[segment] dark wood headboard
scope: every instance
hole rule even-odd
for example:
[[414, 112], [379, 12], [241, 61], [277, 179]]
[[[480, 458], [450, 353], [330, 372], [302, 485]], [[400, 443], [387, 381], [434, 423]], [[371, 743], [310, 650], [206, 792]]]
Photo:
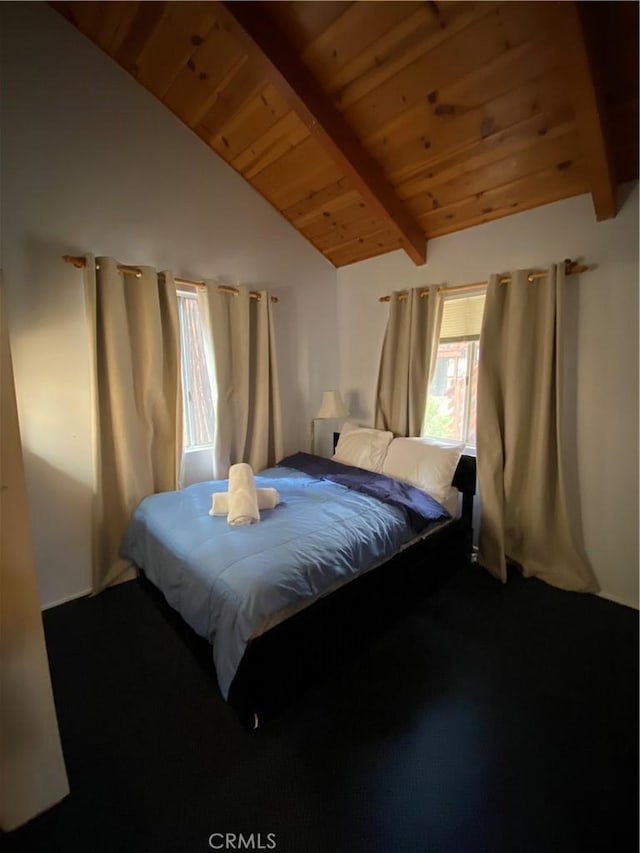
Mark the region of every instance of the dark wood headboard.
[[473, 503], [476, 492], [477, 468], [476, 457], [463, 454], [460, 458], [452, 483], [452, 485], [460, 491], [462, 495], [462, 517], [471, 529], [472, 526], [473, 510]]
[[464, 454], [460, 458], [453, 478], [452, 485], [464, 494], [476, 495], [476, 484], [477, 470], [476, 457]]

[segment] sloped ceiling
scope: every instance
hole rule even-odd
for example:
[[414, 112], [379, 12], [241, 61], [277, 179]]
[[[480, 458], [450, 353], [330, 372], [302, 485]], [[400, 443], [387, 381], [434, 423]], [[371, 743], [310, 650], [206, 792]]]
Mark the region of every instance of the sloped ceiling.
[[614, 217], [616, 183], [638, 177], [638, 4], [634, 2], [403, 2], [266, 2], [55, 2], [53, 6], [167, 106], [215, 152], [233, 167], [336, 267], [402, 247], [417, 264], [425, 262], [428, 239], [581, 193], [591, 193], [597, 219]]

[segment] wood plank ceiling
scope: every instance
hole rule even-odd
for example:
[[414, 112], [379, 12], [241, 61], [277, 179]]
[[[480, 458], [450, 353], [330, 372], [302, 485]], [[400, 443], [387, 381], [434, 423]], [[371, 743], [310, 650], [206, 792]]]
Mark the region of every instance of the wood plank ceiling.
[[634, 2], [409, 2], [266, 2], [56, 2], [51, 4], [160, 100], [240, 174], [337, 267], [403, 247], [417, 264], [425, 261], [427, 239], [589, 191], [598, 220], [614, 216], [616, 183], [638, 177], [638, 4]]

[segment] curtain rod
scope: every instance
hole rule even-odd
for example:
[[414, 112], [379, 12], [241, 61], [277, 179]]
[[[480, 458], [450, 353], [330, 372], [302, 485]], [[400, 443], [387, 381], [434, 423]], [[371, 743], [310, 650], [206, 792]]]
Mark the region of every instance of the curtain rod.
[[[451, 286], [438, 286], [438, 292], [444, 292], [449, 293], [476, 290], [487, 287], [490, 282], [484, 281], [474, 283]], [[564, 260], [565, 275], [573, 275], [588, 271], [590, 267], [569, 259]], [[528, 281], [531, 282], [547, 277], [548, 273], [544, 271], [531, 272], [528, 277]], [[499, 279], [498, 284], [503, 285], [511, 283], [511, 276], [504, 276]], [[402, 301], [408, 299], [408, 291], [401, 291], [398, 298]], [[392, 299], [390, 295], [379, 297], [379, 302], [388, 302]], [[421, 290], [419, 296], [422, 298], [429, 296], [429, 289]]]
[[[78, 269], [82, 269], [86, 267], [86, 258], [82, 256], [63, 255], [63, 260]], [[138, 267], [122, 264], [118, 264], [116, 269], [124, 274], [133, 275], [139, 279], [142, 275], [142, 270]], [[175, 277], [174, 282], [178, 285], [185, 285], [202, 289], [208, 287], [204, 281], [197, 281]], [[238, 295], [239, 292], [237, 288], [225, 285], [218, 285], [218, 292]], [[260, 300], [261, 296], [260, 292], [250, 291], [249, 295], [251, 299]], [[277, 296], [270, 296], [271, 303], [276, 303], [279, 301]], [[164, 279], [164, 274], [159, 272], [158, 276]]]

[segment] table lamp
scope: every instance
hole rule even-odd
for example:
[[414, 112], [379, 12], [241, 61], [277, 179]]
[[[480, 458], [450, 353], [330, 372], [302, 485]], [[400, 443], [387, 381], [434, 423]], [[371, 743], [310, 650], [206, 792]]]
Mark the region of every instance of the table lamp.
[[319, 419], [337, 419], [346, 417], [349, 413], [344, 403], [338, 390], [325, 390], [323, 394], [321, 405], [317, 415], [311, 422], [311, 453], [314, 454], [315, 450], [315, 421]]

